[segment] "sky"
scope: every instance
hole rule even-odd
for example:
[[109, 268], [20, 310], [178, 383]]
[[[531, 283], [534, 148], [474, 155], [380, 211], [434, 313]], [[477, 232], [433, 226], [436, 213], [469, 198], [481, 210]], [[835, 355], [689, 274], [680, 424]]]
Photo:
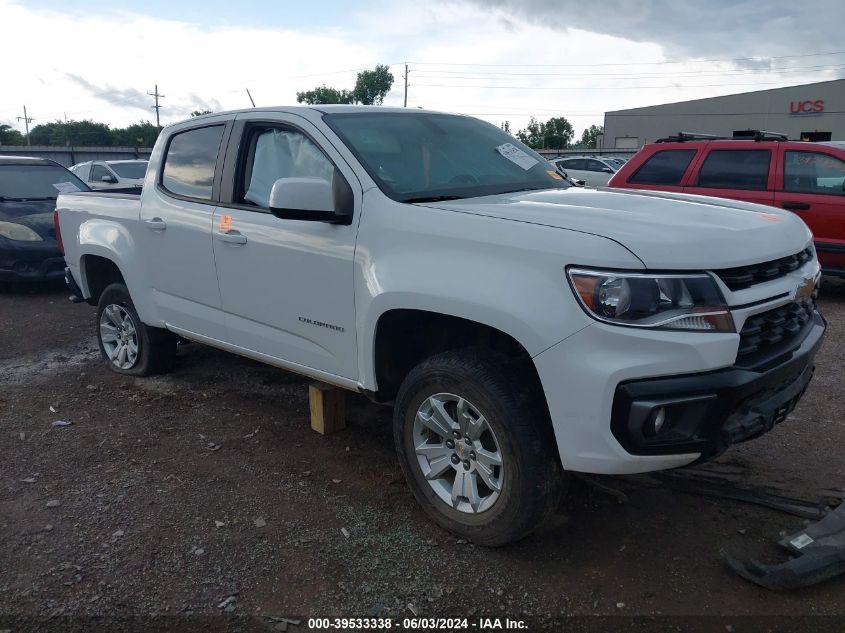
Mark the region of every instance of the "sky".
[[602, 123], [606, 111], [820, 81], [845, 77], [845, 44], [839, 36], [845, 13], [843, 0], [786, 1], [734, 0], [606, 0], [590, 3], [561, 0], [329, 0], [314, 2], [275, 0], [113, 0], [94, 4], [77, 0], [0, 0], [1, 121], [23, 131], [23, 105], [35, 124], [66, 119], [90, 119], [118, 127], [144, 120], [156, 121], [150, 94], [157, 85], [162, 97], [161, 124], [182, 120], [195, 109], [219, 111], [249, 107], [248, 88], [258, 106], [295, 104], [297, 93], [323, 84], [351, 89], [359, 71], [388, 63], [396, 80], [384, 105], [403, 105], [405, 63], [409, 68], [408, 106], [471, 114], [495, 123], [509, 121], [514, 131], [525, 126], [531, 115], [541, 120], [565, 115], [579, 135], [586, 126]]

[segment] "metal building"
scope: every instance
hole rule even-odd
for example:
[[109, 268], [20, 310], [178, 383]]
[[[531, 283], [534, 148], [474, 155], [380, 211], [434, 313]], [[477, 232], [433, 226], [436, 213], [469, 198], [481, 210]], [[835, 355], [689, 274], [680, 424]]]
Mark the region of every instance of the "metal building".
[[635, 149], [645, 144], [681, 131], [729, 136], [742, 136], [746, 130], [768, 130], [785, 134], [792, 140], [808, 140], [812, 141], [845, 140], [845, 79], [835, 80], [675, 103], [607, 112], [605, 116], [603, 145], [604, 149]]

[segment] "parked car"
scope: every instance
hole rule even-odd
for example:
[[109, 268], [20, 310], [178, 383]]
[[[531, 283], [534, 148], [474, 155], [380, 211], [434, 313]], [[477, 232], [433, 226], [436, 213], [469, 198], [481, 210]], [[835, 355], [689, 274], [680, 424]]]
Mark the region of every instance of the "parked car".
[[71, 171], [87, 183], [91, 189], [100, 190], [141, 188], [149, 161], [143, 160], [113, 160], [111, 161], [91, 161], [80, 163], [71, 167]]
[[566, 157], [554, 159], [554, 163], [571, 177], [584, 181], [586, 186], [593, 187], [605, 186], [614, 173], [618, 170], [619, 165], [613, 161], [604, 158], [583, 156], [576, 156], [574, 157]]
[[809, 142], [789, 141], [779, 135], [758, 133], [756, 139], [715, 139], [685, 134], [667, 138], [645, 146], [623, 167], [614, 175], [609, 184], [613, 187], [669, 191], [720, 197], [764, 204], [786, 209], [800, 216], [812, 231], [823, 270], [827, 274], [845, 276], [845, 142]]
[[53, 215], [58, 194], [63, 191], [89, 191], [88, 187], [64, 167], [48, 159], [11, 156], [0, 156], [0, 282], [53, 279], [61, 279], [64, 274], [65, 263], [57, 243]]
[[561, 168], [553, 161], [549, 161], [550, 164], [555, 171], [562, 177], [566, 179], [573, 184], [577, 186], [585, 186], [585, 181], [573, 178], [565, 171]]
[[393, 434], [399, 461], [417, 501], [439, 525], [483, 545], [502, 545], [526, 535], [558, 506], [567, 471], [612, 474], [636, 473], [683, 466], [718, 455], [731, 444], [758, 437], [786, 418], [807, 387], [826, 325], [813, 303], [819, 271], [808, 228], [795, 214], [753, 204], [692, 196], [572, 187], [542, 157], [495, 126], [469, 117], [400, 108], [320, 105], [220, 113], [168, 126], [157, 139], [141, 196], [101, 193], [60, 195], [57, 210], [73, 296], [98, 307], [96, 334], [104, 361], [115, 372], [138, 377], [169, 367], [180, 336], [278, 366], [394, 406]]

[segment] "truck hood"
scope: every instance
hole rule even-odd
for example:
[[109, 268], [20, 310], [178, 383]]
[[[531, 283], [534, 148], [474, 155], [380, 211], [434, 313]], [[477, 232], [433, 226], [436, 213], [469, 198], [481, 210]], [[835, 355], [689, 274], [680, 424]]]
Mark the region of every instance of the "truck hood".
[[650, 269], [721, 269], [763, 262], [795, 254], [806, 247], [812, 236], [803, 221], [792, 213], [772, 207], [718, 198], [661, 192], [614, 189], [586, 189], [574, 188], [511, 193], [426, 204], [431, 207], [554, 227], [602, 236], [616, 241], [632, 252]]

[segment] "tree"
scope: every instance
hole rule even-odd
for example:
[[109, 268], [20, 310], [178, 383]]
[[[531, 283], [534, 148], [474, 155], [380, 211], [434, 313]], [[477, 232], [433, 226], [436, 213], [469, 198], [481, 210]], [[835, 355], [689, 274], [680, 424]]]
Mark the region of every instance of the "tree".
[[510, 122], [506, 120], [500, 124], [500, 128], [505, 132], [509, 134], [512, 134], [511, 129]]
[[310, 105], [321, 104], [352, 104], [354, 98], [352, 92], [345, 90], [340, 90], [323, 85], [312, 90], [303, 92], [297, 92], [297, 102]]
[[358, 73], [355, 87], [353, 90], [354, 102], [365, 105], [382, 105], [385, 96], [389, 93], [394, 81], [394, 77], [389, 70], [389, 66], [385, 65], [377, 65], [373, 71], [363, 71]]
[[0, 124], [0, 145], [25, 145], [25, 140], [23, 134], [6, 124]]
[[41, 124], [34, 127], [30, 133], [30, 142], [34, 145], [51, 145], [55, 146], [74, 145], [97, 146], [112, 146], [112, 132], [107, 124], [99, 123], [88, 120], [81, 121], [56, 121], [52, 123]]
[[356, 103], [364, 105], [381, 105], [393, 84], [394, 78], [387, 65], [377, 65], [374, 70], [359, 72], [353, 90], [338, 89], [322, 85], [311, 90], [297, 93], [297, 102], [310, 105], [321, 104], [349, 104]]
[[553, 149], [565, 149], [570, 145], [574, 135], [574, 130], [570, 122], [565, 117], [555, 117], [548, 120], [543, 127], [544, 148]]
[[112, 130], [112, 136], [113, 144], [121, 146], [152, 147], [154, 144], [159, 134], [159, 130], [155, 125], [148, 121], [143, 121], [125, 127]]
[[532, 115], [526, 128], [517, 132], [515, 137], [533, 149], [564, 149], [570, 146], [574, 133], [571, 123], [565, 117], [554, 117], [544, 123], [537, 121]]
[[214, 113], [212, 112], [214, 111], [205, 109], [206, 110], [195, 110], [190, 113], [191, 118], [192, 117], [196, 117]]
[[577, 144], [584, 149], [597, 149], [598, 136], [604, 134], [603, 126], [592, 125], [583, 131], [580, 142]]

